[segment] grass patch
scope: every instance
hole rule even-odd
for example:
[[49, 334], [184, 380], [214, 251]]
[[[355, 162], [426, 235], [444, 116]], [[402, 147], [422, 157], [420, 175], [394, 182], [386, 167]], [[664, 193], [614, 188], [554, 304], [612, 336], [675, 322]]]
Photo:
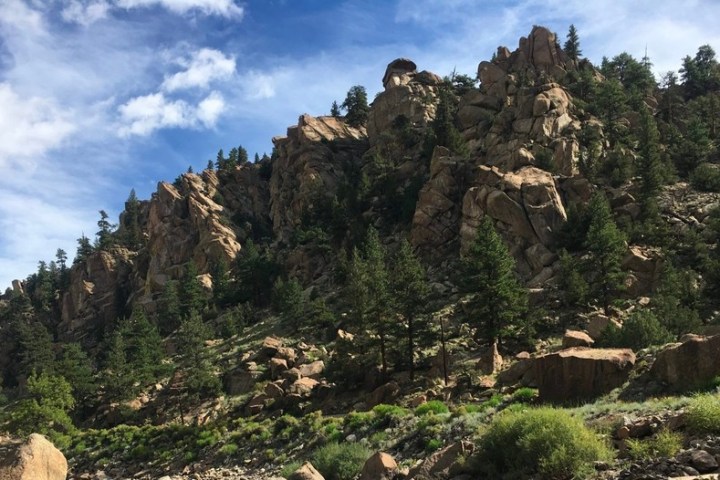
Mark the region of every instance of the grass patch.
[[415, 416], [422, 416], [430, 413], [435, 414], [441, 414], [448, 413], [449, 411], [448, 407], [442, 402], [438, 400], [432, 400], [418, 406], [415, 410]]

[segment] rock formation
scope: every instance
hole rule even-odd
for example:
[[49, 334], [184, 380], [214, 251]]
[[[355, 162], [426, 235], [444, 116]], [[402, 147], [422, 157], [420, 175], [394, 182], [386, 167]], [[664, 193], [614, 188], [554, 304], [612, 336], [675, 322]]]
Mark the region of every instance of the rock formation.
[[607, 349], [571, 348], [562, 351], [541, 356], [534, 360], [535, 378], [539, 391], [539, 396], [542, 401], [558, 402], [562, 403], [567, 401], [593, 399], [620, 386], [626, 381], [631, 370], [635, 363], [635, 354], [629, 349]]
[[24, 442], [17, 442], [4, 438], [0, 438], [0, 479], [5, 480], [66, 480], [68, 464], [63, 454], [50, 442], [43, 435], [33, 434]]
[[683, 342], [669, 345], [659, 352], [650, 372], [650, 376], [664, 384], [668, 390], [680, 391], [702, 387], [720, 374], [720, 335], [708, 337], [695, 335], [687, 335]]

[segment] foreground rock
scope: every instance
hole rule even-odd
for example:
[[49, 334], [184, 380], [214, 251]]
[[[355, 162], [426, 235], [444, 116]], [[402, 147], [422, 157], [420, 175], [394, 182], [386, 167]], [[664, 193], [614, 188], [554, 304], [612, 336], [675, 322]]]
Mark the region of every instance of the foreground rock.
[[536, 380], [539, 390], [539, 396], [541, 400], [561, 403], [574, 400], [586, 400], [595, 398], [620, 386], [626, 381], [636, 359], [635, 355], [630, 349], [605, 349], [571, 348], [562, 351], [538, 357], [534, 363]]
[[24, 443], [0, 440], [0, 479], [5, 480], [66, 480], [68, 465], [64, 455], [50, 442], [43, 435], [33, 434]]
[[669, 345], [659, 353], [650, 371], [650, 375], [662, 383], [670, 390], [678, 391], [696, 388], [705, 384], [720, 374], [720, 334], [710, 337], [691, 335], [681, 343]]
[[288, 480], [324, 480], [324, 478], [313, 466], [310, 462], [305, 462], [304, 464], [288, 477]]
[[393, 478], [397, 472], [398, 466], [392, 456], [383, 452], [377, 452], [366, 461], [364, 465], [360, 476], [360, 480], [389, 480]]

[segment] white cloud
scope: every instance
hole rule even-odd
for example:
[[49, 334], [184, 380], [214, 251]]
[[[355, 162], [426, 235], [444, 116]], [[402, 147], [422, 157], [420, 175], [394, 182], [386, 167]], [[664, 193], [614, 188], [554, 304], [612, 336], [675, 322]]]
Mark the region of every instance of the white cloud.
[[206, 14], [217, 15], [228, 17], [242, 17], [243, 13], [243, 8], [237, 5], [234, 0], [117, 0], [117, 6], [128, 9], [132, 8], [158, 6], [161, 6], [175, 13], [184, 14], [192, 10], [196, 10]]
[[0, 25], [18, 31], [22, 31], [28, 33], [44, 33], [44, 24], [41, 12], [31, 8], [23, 0], [2, 0], [0, 3]]
[[257, 100], [273, 98], [276, 94], [276, 85], [278, 81], [278, 77], [282, 77], [282, 72], [266, 73], [255, 71], [250, 71], [243, 76], [241, 80], [245, 98], [249, 100]]
[[49, 150], [59, 146], [76, 128], [67, 113], [63, 111], [51, 100], [37, 97], [21, 98], [9, 83], [0, 83], [0, 144], [0, 166], [6, 167], [17, 163], [21, 160], [42, 155]]
[[110, 10], [111, 6], [106, 0], [93, 0], [84, 2], [79, 0], [69, 0], [69, 3], [65, 6], [61, 12], [62, 18], [67, 22], [80, 24], [84, 26], [88, 26], [107, 17]]
[[207, 128], [214, 126], [217, 120], [224, 110], [225, 108], [225, 103], [224, 99], [220, 93], [214, 90], [211, 94], [199, 103], [196, 112], [197, 119]]
[[212, 81], [226, 79], [230, 78], [235, 71], [236, 62], [234, 56], [226, 56], [220, 51], [212, 49], [204, 48], [193, 53], [190, 60], [182, 59], [176, 61], [187, 69], [165, 78], [162, 88], [170, 92], [182, 89], [196, 88], [207, 88]]
[[168, 100], [162, 92], [133, 98], [118, 108], [122, 125], [119, 130], [119, 134], [124, 137], [135, 135], [140, 136], [147, 136], [159, 129], [166, 128], [195, 128], [201, 125], [208, 128], [213, 126], [225, 107], [224, 98], [217, 92], [212, 92], [195, 107], [183, 100]]

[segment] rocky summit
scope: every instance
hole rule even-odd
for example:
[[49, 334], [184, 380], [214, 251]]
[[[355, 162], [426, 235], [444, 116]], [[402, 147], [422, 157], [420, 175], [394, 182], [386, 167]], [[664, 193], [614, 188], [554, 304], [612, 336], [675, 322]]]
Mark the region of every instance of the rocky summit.
[[598, 66], [581, 56], [574, 26], [561, 46], [558, 34], [536, 25], [514, 50], [502, 46], [472, 74], [433, 74], [406, 58], [394, 59], [378, 78], [383, 88], [369, 104], [364, 86], [355, 85], [329, 115], [303, 113], [285, 135], [272, 138], [273, 153], [251, 162], [242, 146], [222, 153], [200, 173], [182, 173], [172, 182], [160, 182], [148, 201], [130, 195], [116, 227], [102, 213], [94, 242], [82, 235], [72, 265], [61, 253], [0, 296], [0, 432], [0, 479], [154, 479], [279, 478], [314, 480], [541, 478], [642, 479], [717, 474], [720, 467], [720, 248], [720, 174], [716, 115], [720, 92], [720, 66], [707, 49], [685, 59], [681, 76], [657, 84], [648, 60], [610, 52]]

